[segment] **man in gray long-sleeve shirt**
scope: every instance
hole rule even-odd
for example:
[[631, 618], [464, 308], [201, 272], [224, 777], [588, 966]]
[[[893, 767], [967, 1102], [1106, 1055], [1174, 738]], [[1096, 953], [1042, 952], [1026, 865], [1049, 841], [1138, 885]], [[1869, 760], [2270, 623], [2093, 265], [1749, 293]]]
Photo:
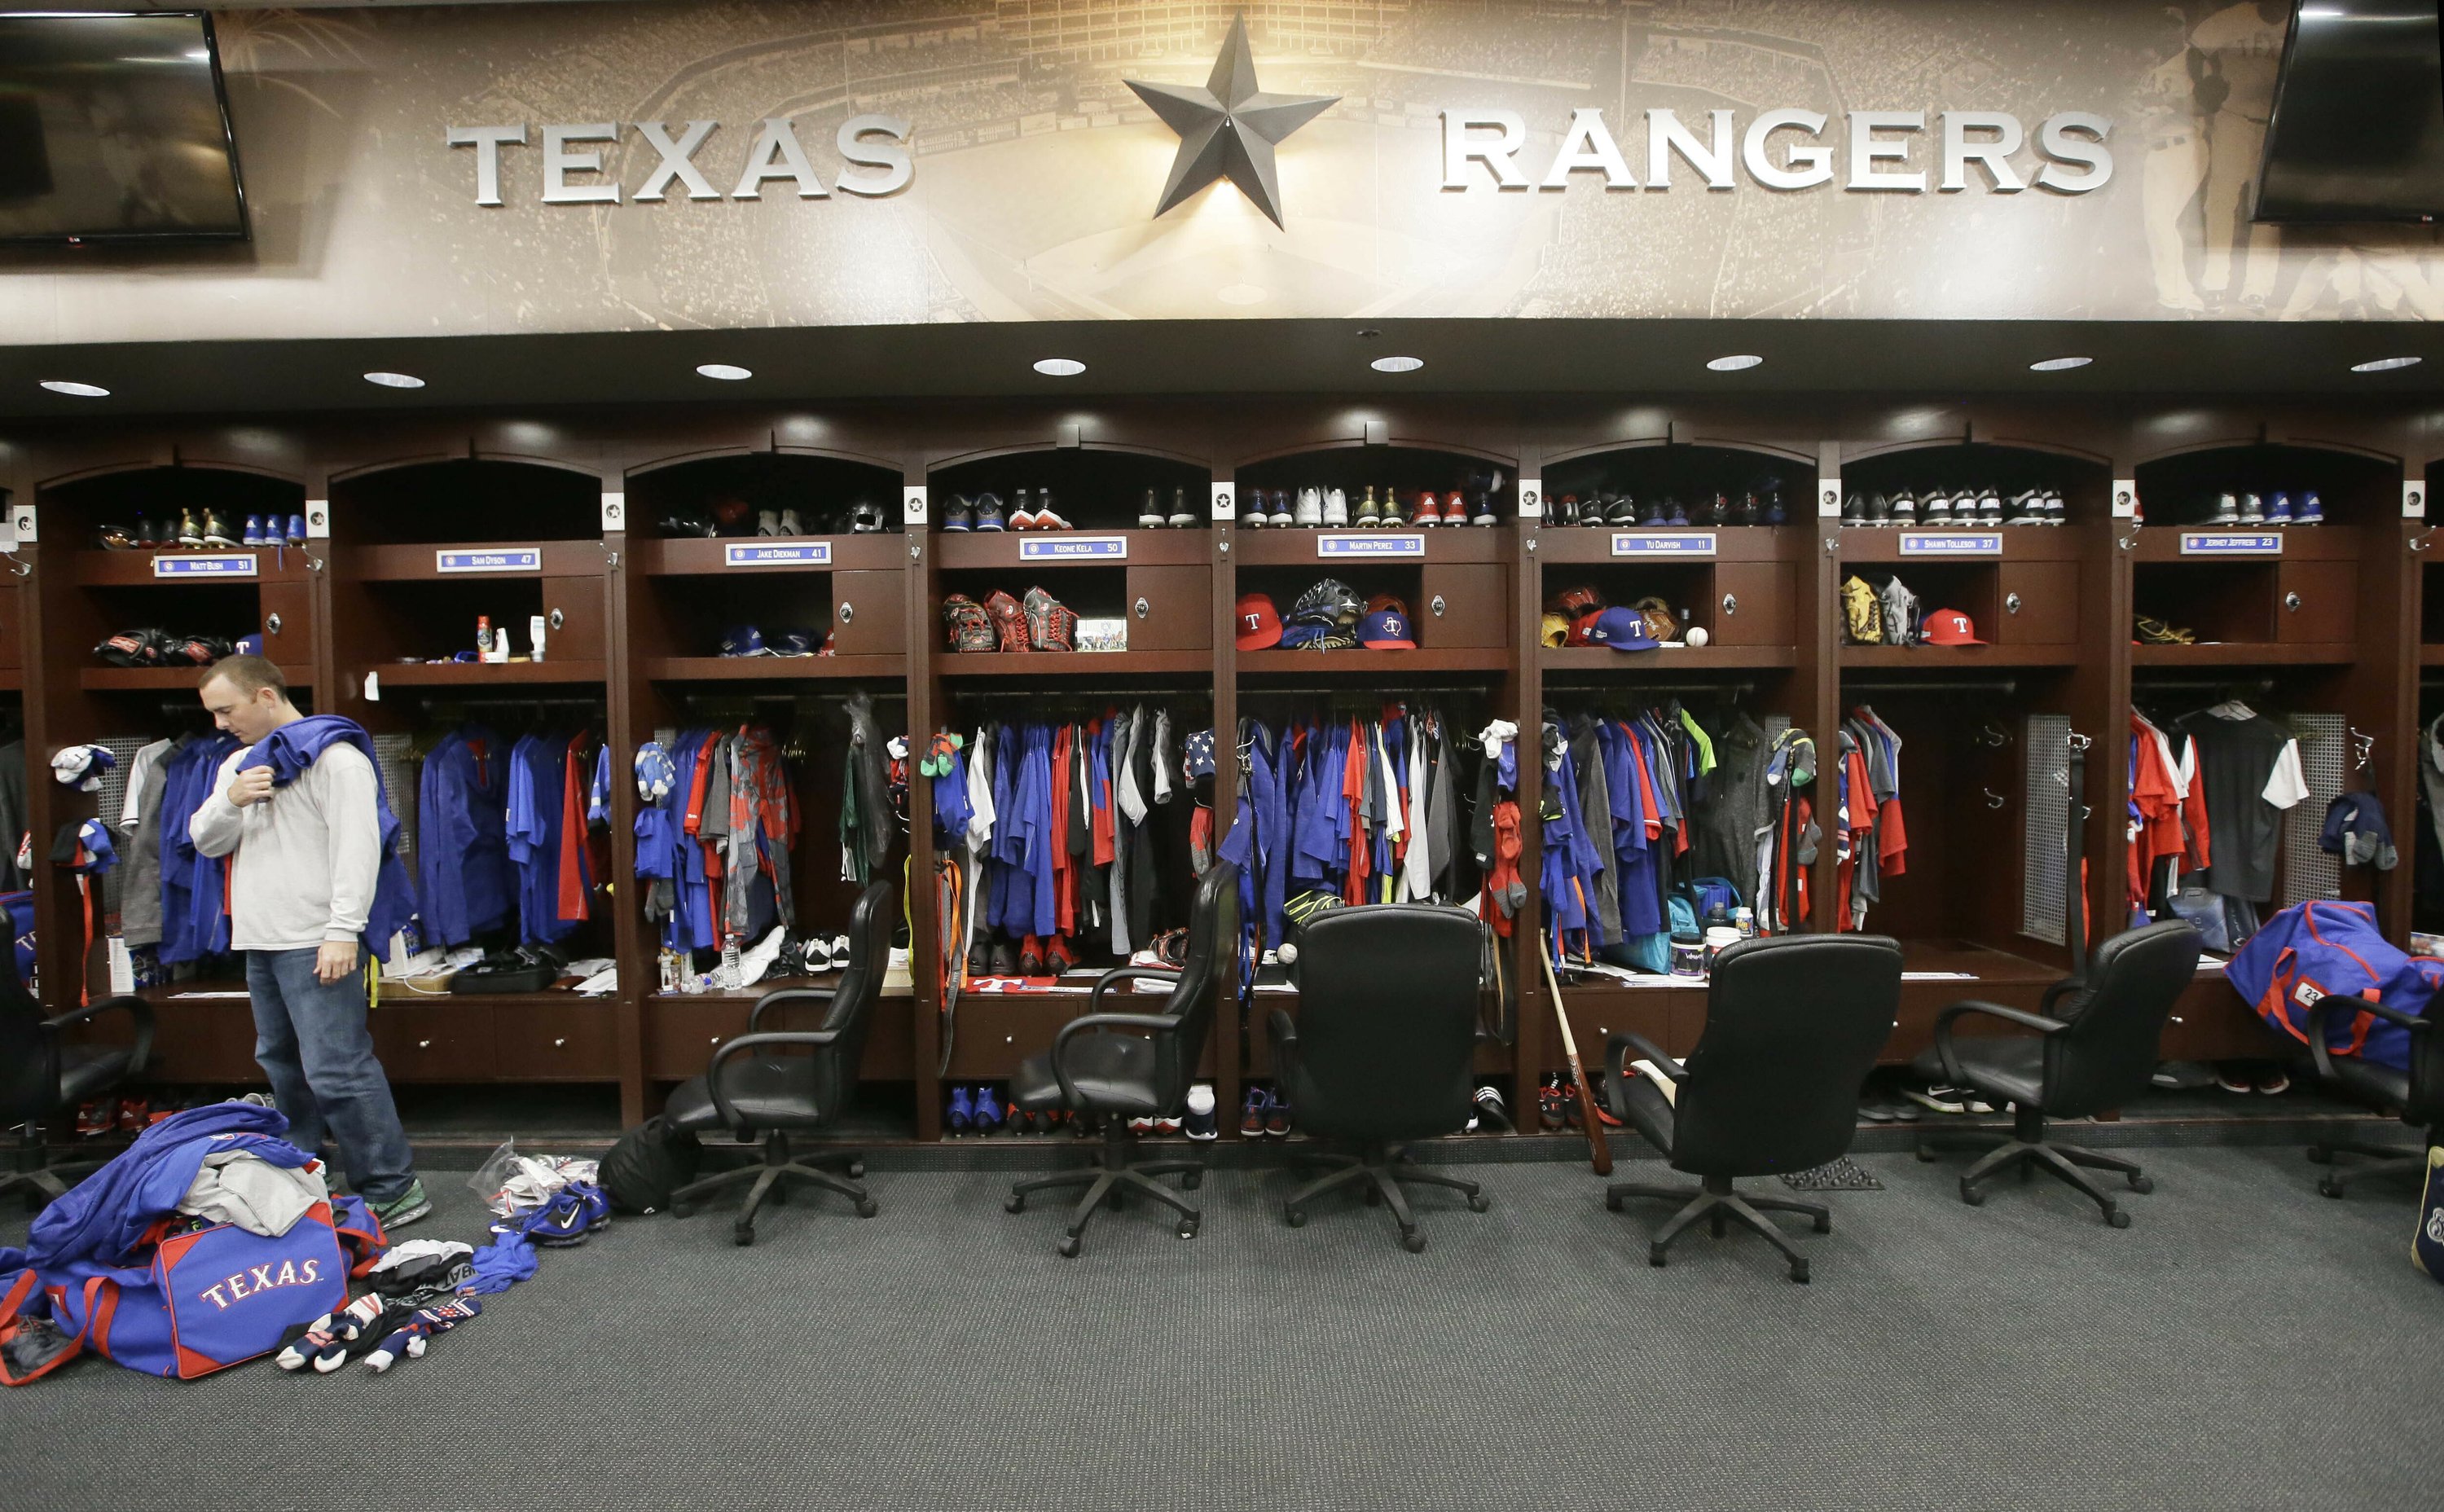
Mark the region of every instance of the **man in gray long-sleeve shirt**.
[[256, 1054], [297, 1146], [317, 1152], [327, 1123], [337, 1135], [350, 1182], [390, 1230], [425, 1216], [431, 1210], [371, 1037], [357, 939], [367, 927], [380, 865], [380, 785], [370, 759], [353, 745], [334, 739], [286, 785], [275, 790], [268, 764], [241, 766], [250, 752], [274, 731], [301, 719], [277, 668], [261, 657], [240, 655], [218, 660], [204, 677], [199, 694], [218, 726], [248, 745], [228, 760], [189, 824], [195, 848], [206, 857], [230, 857], [231, 949], [247, 951], [249, 991], [257, 1028]]

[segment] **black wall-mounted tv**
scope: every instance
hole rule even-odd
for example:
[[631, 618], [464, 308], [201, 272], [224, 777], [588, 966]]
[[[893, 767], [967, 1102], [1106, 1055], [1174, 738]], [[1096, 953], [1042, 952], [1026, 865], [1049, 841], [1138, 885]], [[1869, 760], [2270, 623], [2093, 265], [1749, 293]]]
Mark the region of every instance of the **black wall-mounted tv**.
[[2424, 221], [2444, 213], [2444, 34], [2436, 0], [2299, 0], [2290, 21], [2263, 153], [2254, 218], [2266, 222]]
[[47, 243], [169, 238], [243, 240], [249, 235], [243, 187], [211, 20], [205, 12], [0, 13], [0, 241]]

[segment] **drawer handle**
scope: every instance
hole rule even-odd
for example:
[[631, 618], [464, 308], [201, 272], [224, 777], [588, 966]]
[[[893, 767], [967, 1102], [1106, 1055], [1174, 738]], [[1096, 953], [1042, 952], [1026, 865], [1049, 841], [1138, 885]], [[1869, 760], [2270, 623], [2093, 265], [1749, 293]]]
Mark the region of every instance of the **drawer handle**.
[[720, 1037], [716, 1035], [709, 1038], [709, 1043], [718, 1046], [721, 1042]]
[[2007, 593], [2004, 603], [2007, 613], [2015, 616], [2020, 612], [2023, 600], [2016, 592]]
[[1145, 597], [1140, 596], [1135, 600], [1134, 609], [1137, 618], [1142, 621], [1150, 616], [1150, 602]]
[[1436, 618], [1441, 618], [1445, 616], [1447, 608], [1445, 598], [1438, 594], [1431, 599], [1429, 603], [1430, 613]]
[[2284, 602], [2287, 611], [2296, 613], [2303, 607], [2304, 601], [2302, 596], [2296, 591], [2286, 593]]
[[837, 618], [839, 623], [844, 625], [850, 624], [854, 618], [854, 607], [852, 602], [843, 600], [839, 606], [837, 612]]
[[1722, 610], [1728, 616], [1734, 616], [1738, 611], [1737, 599], [1735, 594], [1726, 593], [1722, 598]]
[[417, 1049], [430, 1049], [434, 1042], [428, 1039], [417, 1041]]
[[282, 634], [284, 626], [282, 616], [275, 611], [266, 617], [266, 628], [268, 634], [275, 636]]
[[554, 1048], [565, 1047], [567, 1042], [565, 1038], [557, 1038], [552, 1041]]

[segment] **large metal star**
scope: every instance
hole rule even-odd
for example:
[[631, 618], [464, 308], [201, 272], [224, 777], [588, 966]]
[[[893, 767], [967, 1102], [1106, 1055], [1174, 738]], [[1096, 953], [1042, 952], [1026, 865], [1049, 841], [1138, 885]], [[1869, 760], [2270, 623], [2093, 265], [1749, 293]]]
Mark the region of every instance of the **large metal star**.
[[1228, 176], [1278, 228], [1283, 225], [1273, 147], [1338, 101], [1338, 97], [1296, 97], [1260, 93], [1243, 17], [1236, 17], [1204, 89], [1123, 81], [1180, 138], [1180, 145], [1156, 213], [1157, 218], [1218, 178]]

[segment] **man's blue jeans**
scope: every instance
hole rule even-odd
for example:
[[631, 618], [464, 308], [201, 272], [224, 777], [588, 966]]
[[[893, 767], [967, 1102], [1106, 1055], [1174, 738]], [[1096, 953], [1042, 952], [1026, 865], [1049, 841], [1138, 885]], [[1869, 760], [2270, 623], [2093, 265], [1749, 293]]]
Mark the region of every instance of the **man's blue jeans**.
[[255, 1057], [268, 1077], [276, 1105], [289, 1122], [289, 1141], [309, 1153], [320, 1153], [326, 1132], [336, 1135], [348, 1182], [355, 1192], [379, 1205], [404, 1195], [414, 1178], [412, 1155], [384, 1071], [375, 1055], [361, 969], [327, 986], [315, 978], [316, 949], [247, 952], [248, 984], [257, 1032]]

